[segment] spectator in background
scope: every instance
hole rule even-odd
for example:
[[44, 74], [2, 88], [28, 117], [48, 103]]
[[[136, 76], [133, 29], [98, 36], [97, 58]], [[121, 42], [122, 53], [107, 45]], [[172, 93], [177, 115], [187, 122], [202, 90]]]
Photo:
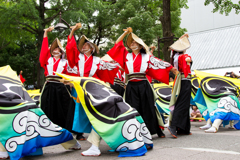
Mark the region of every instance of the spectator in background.
[[171, 71], [169, 74], [169, 82], [173, 82], [175, 78], [175, 76]]
[[[190, 116], [191, 121], [190, 119], [191, 122], [194, 121], [194, 118], [202, 118], [202, 116], [198, 108], [196, 108], [198, 107], [193, 105], [192, 107], [191, 118]], [[200, 123], [202, 120], [199, 120]]]
[[22, 69], [19, 74], [20, 81], [23, 83], [26, 81], [23, 77], [22, 74]]
[[226, 72], [224, 76], [232, 78], [239, 78], [240, 76], [237, 75], [233, 72]]

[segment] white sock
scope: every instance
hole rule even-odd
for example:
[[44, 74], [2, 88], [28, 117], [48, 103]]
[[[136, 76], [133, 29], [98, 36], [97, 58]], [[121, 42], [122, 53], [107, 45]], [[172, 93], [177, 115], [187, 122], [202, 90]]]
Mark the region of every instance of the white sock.
[[99, 156], [101, 153], [98, 147], [92, 144], [92, 146], [86, 151], [82, 152], [82, 155], [85, 156]]
[[212, 127], [206, 130], [204, 131], [207, 133], [216, 133], [217, 131], [215, 127]]
[[77, 143], [73, 146], [68, 149], [71, 149], [76, 150], [80, 150], [81, 148], [81, 144], [77, 141], [76, 140]]
[[211, 124], [207, 124], [198, 128], [202, 129], [207, 129], [211, 128]]
[[165, 128], [169, 127], [169, 123], [167, 123], [165, 124], [164, 125]]
[[4, 152], [0, 151], [0, 158], [3, 159], [9, 157], [8, 152]]

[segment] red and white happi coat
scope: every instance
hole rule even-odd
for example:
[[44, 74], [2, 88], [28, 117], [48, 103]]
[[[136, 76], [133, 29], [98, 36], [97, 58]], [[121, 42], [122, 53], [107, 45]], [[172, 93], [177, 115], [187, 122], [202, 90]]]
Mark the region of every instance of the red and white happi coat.
[[[113, 48], [108, 51], [109, 56], [120, 64], [120, 66], [124, 69], [126, 74], [141, 73], [145, 73], [147, 78], [150, 79], [152, 78], [167, 84], [169, 83], [169, 73], [172, 67], [173, 66], [169, 63], [150, 55], [146, 54], [138, 53], [140, 54], [136, 55], [133, 53], [128, 53], [123, 43], [123, 41], [118, 42], [120, 43], [115, 44]], [[141, 81], [138, 79], [134, 79], [130, 81]]]
[[119, 69], [116, 75], [115, 76], [114, 80], [114, 84], [117, 84], [123, 87], [125, 86], [125, 72], [124, 71]]
[[66, 74], [68, 72], [66, 71], [67, 65], [67, 60], [65, 59], [61, 59], [61, 58], [57, 60], [53, 57], [51, 57], [50, 50], [48, 46], [48, 38], [46, 37], [43, 39], [42, 46], [40, 54], [40, 59], [39, 57], [41, 67], [43, 67], [45, 71], [45, 73], [44, 71], [45, 76], [51, 75], [55, 75], [54, 71], [55, 72], [62, 73]]
[[70, 40], [68, 36], [68, 39], [66, 49], [69, 65], [72, 69], [74, 66], [78, 66], [77, 67], [80, 77], [93, 77], [101, 80], [105, 82], [109, 82], [109, 83], [113, 84], [115, 75], [118, 71], [119, 67], [117, 65], [103, 61], [98, 57], [90, 55], [89, 58], [87, 55], [83, 54], [78, 51], [76, 42], [74, 37], [73, 36]]
[[174, 62], [174, 66], [177, 70], [178, 69], [179, 72], [183, 73], [186, 78], [188, 75], [189, 74], [191, 74], [190, 65], [187, 64], [186, 59], [186, 58], [190, 58], [191, 60], [191, 56], [190, 56], [187, 54], [182, 54], [176, 53], [174, 56], [174, 60], [173, 64]]
[[75, 77], [79, 76], [78, 77], [80, 76], [78, 70], [77, 66], [73, 66], [75, 67], [71, 68], [68, 61], [67, 64], [67, 70], [66, 68], [67, 72], [66, 74], [72, 76], [77, 76]]
[[26, 81], [23, 77], [22, 74], [19, 74], [18, 76], [21, 82], [24, 83]]
[[123, 82], [125, 82], [125, 72], [119, 69], [115, 76], [115, 79], [118, 79], [122, 81]]

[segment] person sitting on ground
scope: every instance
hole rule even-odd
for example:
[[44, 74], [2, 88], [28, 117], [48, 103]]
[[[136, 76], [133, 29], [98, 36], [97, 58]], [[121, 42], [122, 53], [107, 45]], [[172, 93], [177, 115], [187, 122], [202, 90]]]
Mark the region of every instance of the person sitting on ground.
[[[202, 116], [198, 108], [198, 107], [193, 105], [192, 107], [191, 118], [190, 116], [191, 121], [190, 119], [191, 122], [194, 121], [194, 118], [202, 118]], [[202, 120], [199, 120], [200, 123]]]

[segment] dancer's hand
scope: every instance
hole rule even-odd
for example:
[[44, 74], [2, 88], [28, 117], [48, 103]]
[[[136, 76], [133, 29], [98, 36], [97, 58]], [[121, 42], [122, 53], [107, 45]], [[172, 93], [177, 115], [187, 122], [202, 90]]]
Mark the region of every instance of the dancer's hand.
[[189, 37], [188, 33], [186, 33], [179, 38], [180, 39], [181, 39], [185, 37], [185, 35], [188, 39]]
[[50, 26], [49, 28], [43, 30], [46, 32], [51, 32], [54, 28], [54, 26]]
[[132, 29], [131, 27], [126, 28], [128, 29], [124, 29], [122, 30], [128, 33], [128, 34], [134, 31]]
[[69, 27], [74, 31], [75, 31], [82, 27], [81, 23], [76, 23], [76, 25], [74, 26]]
[[69, 39], [71, 39], [74, 34], [74, 32], [80, 28], [81, 28], [82, 24], [81, 26], [81, 23], [76, 23], [76, 25], [69, 28], [73, 29], [72, 30], [69, 36]]
[[157, 48], [154, 46], [149, 47], [153, 50], [155, 50]]
[[174, 67], [169, 71], [173, 72], [173, 73], [176, 77], [179, 73], [179, 71]]
[[71, 81], [74, 81], [72, 80], [67, 80], [63, 78], [59, 80], [60, 82], [65, 84], [66, 85], [70, 85]]
[[44, 28], [44, 33], [43, 38], [47, 37], [47, 33], [52, 31], [54, 28], [54, 26], [50, 26], [49, 28], [45, 29]]
[[130, 27], [126, 28], [128, 29], [123, 29], [124, 33], [119, 37], [115, 43], [117, 44], [118, 43], [122, 40], [123, 40], [126, 35], [132, 32], [132, 28]]
[[188, 57], [184, 60], [186, 61], [189, 66], [191, 64], [189, 63], [193, 61], [189, 58], [191, 57]]

